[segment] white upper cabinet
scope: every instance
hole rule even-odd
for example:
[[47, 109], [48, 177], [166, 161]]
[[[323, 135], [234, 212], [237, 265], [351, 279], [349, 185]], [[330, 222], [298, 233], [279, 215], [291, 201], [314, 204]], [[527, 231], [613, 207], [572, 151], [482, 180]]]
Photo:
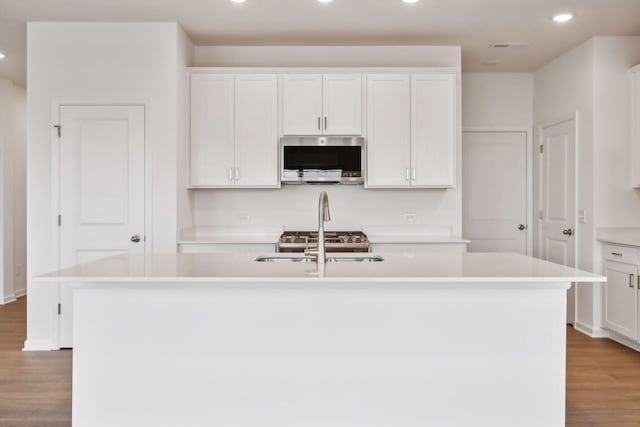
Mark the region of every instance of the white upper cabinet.
[[237, 186], [247, 186], [254, 187], [278, 185], [278, 132], [277, 75], [237, 75], [235, 82], [235, 164], [234, 181]]
[[362, 131], [362, 76], [358, 74], [285, 74], [283, 78], [283, 135], [360, 135]]
[[234, 164], [234, 76], [218, 74], [193, 74], [191, 79], [190, 165], [190, 182], [192, 186], [214, 186], [229, 185], [233, 183], [232, 168]]
[[323, 77], [323, 114], [324, 114], [322, 126], [324, 135], [360, 135], [362, 132], [362, 76], [359, 74], [345, 74], [341, 75], [333, 74], [325, 74]]
[[428, 187], [451, 187], [455, 186], [457, 131], [457, 90], [456, 75], [452, 73], [421, 73], [411, 75], [411, 173], [412, 185]]
[[249, 74], [225, 75], [215, 74], [192, 74], [191, 79], [191, 127], [190, 156], [191, 186], [211, 188], [246, 187], [278, 187], [278, 130], [278, 107], [277, 75]]
[[368, 186], [403, 186], [410, 185], [410, 99], [411, 95], [410, 86], [410, 74], [372, 74], [367, 76], [367, 180]]
[[283, 133], [286, 135], [318, 135], [322, 133], [322, 74], [292, 74], [294, 75], [283, 75]]
[[632, 157], [632, 186], [636, 188], [640, 188], [640, 64], [631, 69], [632, 83]]
[[457, 74], [453, 72], [422, 72], [424, 73], [373, 74], [367, 75], [367, 187], [420, 188], [449, 188], [456, 186], [456, 153], [459, 136]]

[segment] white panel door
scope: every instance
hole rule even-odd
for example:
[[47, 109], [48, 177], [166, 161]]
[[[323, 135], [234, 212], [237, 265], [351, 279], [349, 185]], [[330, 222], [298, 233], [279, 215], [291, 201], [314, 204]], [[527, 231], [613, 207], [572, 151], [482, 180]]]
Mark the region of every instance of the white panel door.
[[[541, 137], [543, 148], [543, 153], [541, 158], [542, 168], [542, 211], [540, 249], [540, 254], [543, 259], [568, 266], [576, 267], [576, 212], [575, 125], [575, 121], [571, 119], [542, 129]], [[567, 318], [569, 323], [573, 323], [575, 315], [575, 284], [568, 293], [568, 309]]]
[[455, 186], [456, 164], [456, 148], [458, 128], [457, 121], [457, 90], [456, 75], [452, 73], [419, 73], [411, 75], [411, 165], [412, 185], [428, 187], [448, 187]]
[[372, 74], [367, 76], [367, 186], [386, 186], [401, 187], [410, 185], [410, 146], [411, 142], [410, 129], [411, 125], [410, 102], [410, 74]]
[[233, 185], [234, 149], [234, 75], [194, 74], [191, 78], [191, 82], [190, 164], [191, 186], [224, 186]]
[[359, 74], [325, 74], [323, 77], [323, 112], [324, 114], [322, 126], [324, 135], [360, 135], [362, 132], [362, 76]]
[[463, 235], [472, 242], [468, 246], [470, 251], [483, 252], [514, 252], [526, 254], [527, 244], [527, 134], [523, 132], [464, 132], [462, 139]]
[[637, 340], [638, 336], [638, 290], [636, 289], [637, 277], [637, 266], [612, 262], [607, 262], [605, 267], [607, 278], [605, 297], [605, 326], [610, 329], [633, 340]]
[[[59, 250], [59, 267], [63, 268], [122, 253], [144, 253], [145, 207], [145, 112], [143, 106], [62, 106], [60, 110], [61, 137], [59, 145], [59, 201], [60, 205]], [[71, 347], [71, 299], [70, 288], [61, 286], [62, 311], [60, 318], [60, 346]]]
[[290, 74], [283, 76], [283, 135], [322, 135], [322, 74]]
[[235, 168], [234, 177], [236, 186], [249, 186], [253, 187], [268, 186], [278, 186], [278, 144], [277, 75], [237, 75], [235, 82]]

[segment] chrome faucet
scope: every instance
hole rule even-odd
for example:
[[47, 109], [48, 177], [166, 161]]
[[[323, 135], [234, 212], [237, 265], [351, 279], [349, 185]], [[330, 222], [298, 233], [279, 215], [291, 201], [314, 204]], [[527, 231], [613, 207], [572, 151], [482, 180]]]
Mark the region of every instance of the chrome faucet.
[[318, 264], [326, 264], [326, 252], [324, 232], [324, 221], [331, 221], [330, 214], [328, 196], [326, 192], [322, 191], [319, 196], [318, 215], [318, 245], [317, 249], [304, 251], [307, 256], [315, 256]]

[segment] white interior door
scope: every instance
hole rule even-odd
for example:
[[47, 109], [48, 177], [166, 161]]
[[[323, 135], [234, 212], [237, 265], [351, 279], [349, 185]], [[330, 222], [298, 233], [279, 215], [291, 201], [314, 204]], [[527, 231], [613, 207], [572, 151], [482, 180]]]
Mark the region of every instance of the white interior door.
[[360, 135], [362, 132], [362, 76], [359, 74], [325, 74], [323, 77], [323, 135]]
[[[143, 253], [145, 246], [145, 112], [143, 106], [61, 106], [60, 111], [61, 136], [59, 143], [59, 267], [63, 268], [126, 252]], [[62, 287], [60, 293], [63, 306], [60, 318], [60, 346], [71, 347], [71, 294], [68, 288]]]
[[[542, 129], [541, 135], [543, 150], [541, 157], [542, 171], [542, 193], [540, 233], [541, 233], [540, 246], [541, 257], [546, 260], [572, 267], [576, 267], [576, 165], [575, 119], [571, 119]], [[569, 323], [573, 323], [575, 315], [575, 291], [573, 285], [568, 295], [568, 311], [567, 318]]]
[[463, 189], [463, 231], [465, 238], [471, 240], [468, 251], [483, 252], [514, 252], [526, 254], [527, 248], [527, 134], [523, 132], [465, 132], [462, 139]]

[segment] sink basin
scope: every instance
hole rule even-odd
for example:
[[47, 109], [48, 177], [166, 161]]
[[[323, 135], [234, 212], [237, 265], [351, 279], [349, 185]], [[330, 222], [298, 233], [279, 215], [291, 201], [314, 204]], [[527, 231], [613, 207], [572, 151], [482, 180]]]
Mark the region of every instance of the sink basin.
[[[338, 262], [379, 262], [384, 260], [381, 256], [377, 255], [337, 255], [327, 256], [327, 263]], [[255, 261], [260, 262], [316, 262], [315, 257], [303, 256], [295, 256], [289, 255], [287, 256], [277, 255], [275, 256], [261, 256], [256, 258]]]

